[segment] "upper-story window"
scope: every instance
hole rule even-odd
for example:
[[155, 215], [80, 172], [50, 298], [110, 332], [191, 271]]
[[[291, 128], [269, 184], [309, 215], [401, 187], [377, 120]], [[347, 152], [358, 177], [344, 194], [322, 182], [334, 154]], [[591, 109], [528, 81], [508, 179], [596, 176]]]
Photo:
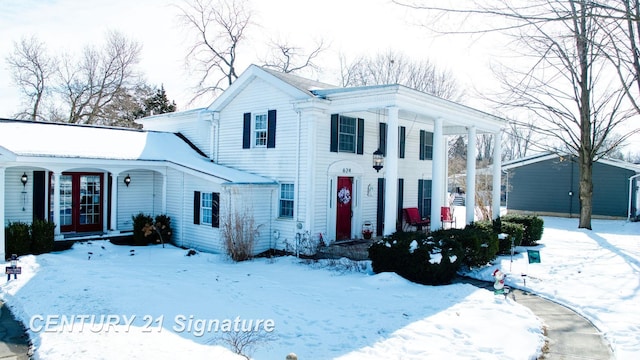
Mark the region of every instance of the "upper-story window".
[[433, 133], [422, 130], [420, 130], [420, 149], [419, 160], [433, 160]]
[[255, 140], [254, 143], [256, 147], [267, 147], [267, 128], [268, 130], [267, 113], [263, 114], [256, 114], [254, 120], [254, 136]]
[[331, 114], [331, 137], [330, 152], [343, 152], [363, 154], [364, 142], [364, 119], [345, 116], [337, 114]]
[[275, 148], [276, 142], [276, 119], [277, 115], [276, 110], [270, 110], [265, 113], [257, 113], [253, 114], [248, 112], [243, 114], [243, 133], [242, 148], [244, 149], [257, 148]]

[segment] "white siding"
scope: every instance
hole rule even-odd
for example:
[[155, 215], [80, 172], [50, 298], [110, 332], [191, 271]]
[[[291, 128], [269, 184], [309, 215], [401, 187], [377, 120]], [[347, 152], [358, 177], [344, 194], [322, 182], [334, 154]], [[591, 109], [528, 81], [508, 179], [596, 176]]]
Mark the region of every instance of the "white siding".
[[[5, 170], [5, 189], [1, 189], [5, 192], [5, 226], [10, 222], [20, 222], [31, 223], [33, 218], [33, 171], [38, 169], [23, 167], [12, 167]], [[24, 188], [21, 182], [21, 176], [26, 172], [28, 176], [28, 182]], [[25, 200], [23, 203], [23, 195]]]
[[[117, 225], [119, 230], [132, 230], [133, 226], [132, 217], [139, 213], [143, 213], [154, 217], [160, 214], [161, 207], [156, 206], [156, 198], [161, 199], [162, 193], [156, 193], [156, 189], [161, 188], [154, 185], [158, 179], [162, 181], [161, 175], [153, 171], [137, 170], [132, 170], [121, 174], [117, 181], [118, 191]], [[131, 184], [127, 187], [122, 180], [128, 174], [131, 178]]]

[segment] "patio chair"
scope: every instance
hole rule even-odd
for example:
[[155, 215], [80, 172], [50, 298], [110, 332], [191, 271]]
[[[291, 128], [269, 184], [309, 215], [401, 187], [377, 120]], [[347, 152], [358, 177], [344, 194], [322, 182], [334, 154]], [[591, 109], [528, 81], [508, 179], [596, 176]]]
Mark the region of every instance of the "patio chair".
[[441, 207], [441, 220], [443, 228], [444, 230], [444, 224], [448, 223], [450, 228], [456, 227], [456, 220], [453, 216], [452, 212], [450, 207]]
[[415, 208], [405, 208], [403, 209], [405, 217], [405, 222], [407, 226], [411, 226], [416, 227], [417, 231], [421, 231], [423, 226], [428, 233], [430, 225], [430, 218], [422, 218], [417, 207]]

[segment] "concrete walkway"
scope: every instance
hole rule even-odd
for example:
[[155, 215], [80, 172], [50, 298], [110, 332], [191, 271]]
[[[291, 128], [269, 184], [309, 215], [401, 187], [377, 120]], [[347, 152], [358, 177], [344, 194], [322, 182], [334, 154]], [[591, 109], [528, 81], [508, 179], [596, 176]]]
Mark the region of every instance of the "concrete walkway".
[[[607, 360], [614, 359], [610, 346], [604, 340], [601, 334], [590, 321], [573, 311], [559, 304], [527, 292], [512, 288], [508, 296], [524, 306], [530, 308], [533, 313], [541, 319], [546, 327], [547, 346], [541, 359], [552, 360]], [[467, 278], [458, 278], [456, 282], [467, 283], [493, 291], [493, 283]]]
[[17, 321], [8, 308], [7, 309], [1, 301], [0, 304], [0, 360], [26, 360], [30, 359], [30, 346], [29, 339], [21, 323]]

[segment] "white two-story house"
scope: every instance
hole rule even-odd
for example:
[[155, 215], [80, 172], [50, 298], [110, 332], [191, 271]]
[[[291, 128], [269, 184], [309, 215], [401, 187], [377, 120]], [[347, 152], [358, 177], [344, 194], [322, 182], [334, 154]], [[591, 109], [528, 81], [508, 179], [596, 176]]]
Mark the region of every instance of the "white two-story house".
[[[446, 188], [447, 136], [465, 134], [469, 136], [468, 154], [475, 154], [475, 138], [478, 133], [494, 133], [494, 149], [499, 154], [501, 150], [500, 135], [507, 121], [481, 111], [398, 85], [341, 88], [252, 65], [207, 108], [164, 114], [141, 119], [142, 130], [0, 120], [0, 222], [5, 223], [43, 218], [56, 222], [56, 240], [109, 237], [130, 234], [132, 227], [131, 217], [139, 212], [170, 215], [174, 231], [173, 241], [180, 246], [215, 252], [223, 252], [222, 225], [233, 213], [251, 217], [257, 229], [255, 253], [278, 247], [305, 235], [315, 242], [322, 238], [325, 243], [362, 237], [363, 223], [370, 223], [377, 235], [389, 235], [402, 225], [402, 208], [418, 207], [423, 217], [431, 217], [431, 229], [441, 228], [440, 207], [449, 205]], [[475, 160], [468, 156], [466, 204], [475, 204]], [[499, 214], [500, 164], [494, 175], [493, 214]], [[468, 206], [465, 214], [456, 214], [468, 223], [474, 220], [474, 209]], [[0, 242], [4, 243], [4, 233], [0, 233]]]

